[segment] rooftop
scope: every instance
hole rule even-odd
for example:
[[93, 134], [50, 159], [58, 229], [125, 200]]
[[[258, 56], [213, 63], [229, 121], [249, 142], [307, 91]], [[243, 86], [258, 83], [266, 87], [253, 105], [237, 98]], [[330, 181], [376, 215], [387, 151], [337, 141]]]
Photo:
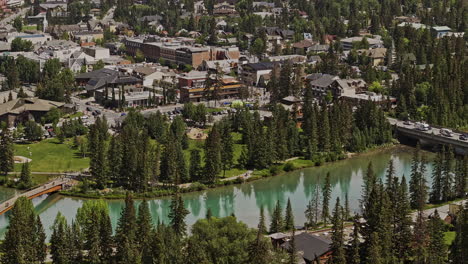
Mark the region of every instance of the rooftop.
[[[303, 258], [311, 262], [315, 260], [316, 258], [321, 256], [326, 253], [330, 250], [331, 241], [325, 238], [315, 235], [309, 234], [304, 232], [294, 237], [296, 249], [303, 252]], [[290, 241], [286, 241], [281, 247], [282, 247], [288, 250], [290, 247]]]

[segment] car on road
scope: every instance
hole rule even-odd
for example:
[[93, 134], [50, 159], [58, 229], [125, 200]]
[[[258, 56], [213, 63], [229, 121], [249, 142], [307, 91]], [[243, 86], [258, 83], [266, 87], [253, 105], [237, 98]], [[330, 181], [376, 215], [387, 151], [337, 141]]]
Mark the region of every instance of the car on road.
[[460, 140], [467, 141], [468, 139], [468, 134], [461, 134], [459, 137]]
[[84, 104], [88, 105], [91, 105], [91, 102], [87, 102]]
[[453, 135], [453, 134], [452, 130], [443, 128], [441, 129], [440, 130], [440, 134], [447, 137], [452, 137]]
[[430, 126], [427, 123], [417, 122], [415, 124], [415, 129], [421, 131], [428, 131], [430, 130]]
[[93, 108], [88, 106], [87, 108], [86, 106], [86, 110], [89, 111], [93, 111]]
[[405, 125], [412, 125], [413, 123], [411, 121], [407, 120], [402, 123]]
[[95, 110], [96, 114], [100, 115], [101, 113], [101, 111], [97, 109]]

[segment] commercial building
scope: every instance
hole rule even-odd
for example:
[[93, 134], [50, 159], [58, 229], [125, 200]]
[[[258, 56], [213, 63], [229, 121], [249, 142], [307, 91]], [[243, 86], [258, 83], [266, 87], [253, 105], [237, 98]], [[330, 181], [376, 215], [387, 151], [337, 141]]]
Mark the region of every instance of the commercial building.
[[[183, 76], [179, 77], [179, 81], [180, 99], [181, 102], [198, 102], [203, 101], [205, 94], [208, 92], [206, 88], [206, 81], [207, 77], [206, 72], [195, 72], [188, 76]], [[231, 76], [224, 75], [216, 89], [218, 89], [218, 99], [225, 99], [238, 97], [241, 90], [244, 86], [235, 78]], [[215, 85], [209, 89], [212, 91], [215, 89]], [[213, 74], [210, 78], [214, 79]]]
[[353, 49], [353, 47], [354, 43], [358, 42], [362, 42], [364, 38], [365, 38], [369, 45], [369, 48], [372, 49], [383, 47], [383, 42], [380, 38], [380, 37], [381, 36], [372, 38], [373, 37], [364, 37], [358, 36], [359, 37], [355, 37], [345, 38], [340, 40], [341, 44], [342, 44], [343, 50], [349, 50]]
[[259, 63], [249, 63], [242, 65], [240, 65], [239, 70], [239, 74], [241, 81], [245, 84], [251, 86], [257, 86], [262, 76], [270, 75], [270, 74], [274, 68], [277, 63], [269, 62], [261, 62]]
[[128, 55], [135, 56], [138, 51], [142, 52], [147, 61], [153, 61], [157, 62], [162, 60], [168, 64], [185, 65], [190, 65], [194, 68], [198, 67], [205, 61], [228, 59], [238, 59], [240, 55], [238, 47], [220, 48], [214, 48], [206, 46], [198, 45], [193, 44], [195, 40], [188, 38], [167, 38], [153, 39], [149, 38], [147, 39], [125, 39], [123, 42], [126, 48], [126, 52]]
[[40, 99], [38, 98], [17, 98], [10, 101], [0, 105], [0, 122], [4, 122], [10, 127], [23, 122], [30, 120], [34, 121], [39, 122], [44, 115], [48, 113], [51, 109], [63, 107], [65, 103]]

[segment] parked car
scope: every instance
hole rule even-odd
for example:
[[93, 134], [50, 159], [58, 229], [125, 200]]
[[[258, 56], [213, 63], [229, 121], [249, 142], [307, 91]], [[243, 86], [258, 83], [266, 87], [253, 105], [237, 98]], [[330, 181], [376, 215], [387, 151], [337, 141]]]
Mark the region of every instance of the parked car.
[[88, 106], [87, 108], [86, 106], [86, 110], [89, 111], [93, 111], [93, 108]]
[[452, 130], [443, 128], [441, 129], [440, 130], [440, 134], [447, 137], [452, 137], [453, 135], [453, 134]]
[[402, 123], [405, 125], [412, 125], [413, 123], [411, 121], [407, 120]]
[[418, 130], [422, 131], [426, 131], [430, 130], [430, 126], [426, 123], [416, 122], [415, 125], [415, 129]]
[[88, 105], [91, 105], [91, 102], [87, 102], [84, 104]]
[[101, 113], [101, 111], [97, 109], [95, 111], [99, 116]]

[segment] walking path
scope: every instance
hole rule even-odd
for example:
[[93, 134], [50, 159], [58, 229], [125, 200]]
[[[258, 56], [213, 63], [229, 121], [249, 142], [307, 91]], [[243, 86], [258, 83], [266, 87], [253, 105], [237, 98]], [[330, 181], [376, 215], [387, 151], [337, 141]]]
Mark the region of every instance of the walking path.
[[[221, 179], [219, 180], [223, 182], [226, 181], [230, 181], [235, 180], [239, 178], [243, 180], [247, 180], [248, 179], [252, 176], [253, 170], [248, 170], [248, 171], [244, 173], [239, 175]], [[185, 183], [177, 185], [179, 187], [177, 188], [183, 189], [188, 188], [194, 183]], [[159, 182], [155, 184], [158, 185], [163, 186], [167, 184]]]

